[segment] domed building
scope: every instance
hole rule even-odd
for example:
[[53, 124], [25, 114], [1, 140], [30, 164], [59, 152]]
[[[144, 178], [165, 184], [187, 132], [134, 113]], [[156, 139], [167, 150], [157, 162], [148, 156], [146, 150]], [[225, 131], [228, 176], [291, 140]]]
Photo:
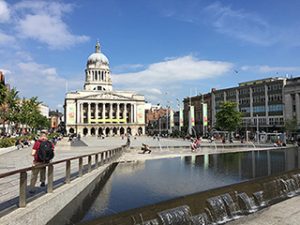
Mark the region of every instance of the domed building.
[[101, 51], [99, 42], [97, 42], [95, 48], [95, 52], [91, 54], [88, 58], [85, 71], [85, 77], [84, 90], [80, 91], [72, 92], [67, 93], [65, 99], [65, 120], [67, 133], [70, 134], [75, 133], [83, 135], [107, 135], [105, 136], [120, 135], [128, 133], [133, 134], [145, 134], [145, 100], [144, 96], [132, 91], [113, 91], [111, 76], [108, 59]]

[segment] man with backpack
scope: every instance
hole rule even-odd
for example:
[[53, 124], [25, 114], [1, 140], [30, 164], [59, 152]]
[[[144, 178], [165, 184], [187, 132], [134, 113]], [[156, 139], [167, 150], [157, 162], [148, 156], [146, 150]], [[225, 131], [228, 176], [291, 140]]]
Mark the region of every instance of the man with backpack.
[[[40, 137], [35, 143], [32, 150], [32, 154], [31, 154], [34, 158], [33, 162], [33, 166], [37, 166], [45, 164], [50, 162], [50, 161], [54, 156], [54, 147], [53, 143], [49, 141], [45, 133], [42, 133]], [[44, 167], [40, 168], [33, 168], [32, 171], [31, 179], [30, 184], [30, 193], [34, 193], [35, 191], [34, 190], [38, 175], [40, 172], [40, 182], [41, 182], [40, 186], [43, 187], [45, 186], [46, 173], [46, 169], [47, 168]]]

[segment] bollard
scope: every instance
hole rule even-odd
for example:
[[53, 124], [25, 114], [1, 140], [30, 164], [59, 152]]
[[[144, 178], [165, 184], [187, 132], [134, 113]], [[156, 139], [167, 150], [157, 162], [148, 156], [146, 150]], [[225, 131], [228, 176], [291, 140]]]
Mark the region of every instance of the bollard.
[[71, 173], [71, 163], [69, 159], [67, 162], [66, 160], [66, 174], [65, 183], [68, 183], [66, 184], [70, 183]]
[[82, 177], [83, 175], [83, 159], [81, 156], [79, 159], [79, 169], [78, 174], [79, 172], [79, 177]]
[[27, 172], [25, 171], [26, 172], [21, 172], [20, 175], [19, 193], [19, 207], [26, 207], [26, 195], [27, 179]]
[[47, 179], [48, 179], [47, 189], [47, 193], [52, 193], [53, 191], [53, 166], [52, 164], [48, 166], [48, 175]]
[[99, 166], [99, 156], [97, 153], [95, 156], [95, 167], [98, 168]]
[[92, 158], [89, 154], [88, 159], [88, 172], [91, 172], [91, 164]]

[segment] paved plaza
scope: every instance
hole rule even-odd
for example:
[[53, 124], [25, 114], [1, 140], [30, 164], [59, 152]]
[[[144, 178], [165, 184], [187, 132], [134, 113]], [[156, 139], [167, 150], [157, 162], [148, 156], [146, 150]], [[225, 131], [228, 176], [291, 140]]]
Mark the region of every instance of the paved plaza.
[[[237, 148], [226, 148], [221, 142], [213, 143], [208, 143], [207, 139], [202, 142], [203, 146], [196, 152], [190, 152], [190, 141], [181, 139], [172, 139], [160, 138], [159, 140], [148, 137], [140, 136], [135, 138], [131, 137], [131, 143], [130, 147], [120, 159], [122, 161], [128, 161], [152, 159], [168, 157], [174, 157], [187, 155], [220, 153], [242, 151], [248, 151], [247, 145]], [[299, 197], [295, 197], [270, 207], [262, 211], [233, 222], [230, 224], [298, 224], [294, 221], [300, 221], [300, 212]], [[126, 144], [127, 138], [113, 137], [102, 139], [95, 137], [85, 137], [80, 141], [75, 141], [71, 143], [64, 139], [56, 145], [55, 152], [55, 157], [54, 161], [91, 153], [99, 152], [117, 147]], [[7, 153], [0, 155], [0, 173], [3, 173], [31, 166], [32, 164], [31, 147], [18, 150], [13, 150]], [[6, 178], [0, 179], [0, 211], [16, 203], [18, 194], [19, 182], [19, 175], [15, 175]], [[57, 164], [54, 170], [54, 180], [60, 180], [64, 177], [65, 171], [65, 164]], [[151, 154], [140, 154], [143, 152], [140, 149], [143, 143], [149, 145], [152, 151]], [[77, 162], [71, 164], [73, 172], [78, 170]], [[252, 149], [259, 150], [254, 145]], [[260, 150], [265, 150], [268, 148], [260, 148]], [[28, 183], [30, 178], [30, 174], [28, 174]], [[240, 143], [233, 143], [236, 145], [240, 145]], [[46, 189], [38, 188], [44, 191]], [[283, 210], [284, 206], [287, 210]], [[15, 201], [10, 201], [11, 198]]]

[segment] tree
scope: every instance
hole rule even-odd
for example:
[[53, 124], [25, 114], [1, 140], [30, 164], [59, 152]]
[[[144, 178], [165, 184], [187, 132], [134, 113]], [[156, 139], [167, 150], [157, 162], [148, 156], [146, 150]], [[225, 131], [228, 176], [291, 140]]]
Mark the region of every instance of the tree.
[[4, 84], [0, 83], [0, 107], [4, 102], [7, 90], [6, 86]]
[[5, 123], [8, 123], [9, 125], [12, 123], [17, 123], [18, 121], [19, 106], [19, 102], [18, 91], [14, 88], [10, 90], [6, 88], [4, 89], [6, 89], [4, 93], [3, 94], [4, 98], [1, 101], [2, 104], [0, 106], [0, 117], [3, 124], [3, 127], [5, 127]]
[[295, 117], [291, 119], [287, 119], [285, 122], [285, 131], [290, 134], [290, 133], [294, 133], [297, 132], [298, 127], [297, 123], [297, 119]]
[[242, 113], [237, 111], [237, 104], [234, 102], [225, 102], [221, 104], [221, 106], [220, 111], [217, 112], [216, 117], [216, 127], [221, 130], [224, 131], [230, 131], [230, 132], [234, 131], [240, 126], [242, 118]]

